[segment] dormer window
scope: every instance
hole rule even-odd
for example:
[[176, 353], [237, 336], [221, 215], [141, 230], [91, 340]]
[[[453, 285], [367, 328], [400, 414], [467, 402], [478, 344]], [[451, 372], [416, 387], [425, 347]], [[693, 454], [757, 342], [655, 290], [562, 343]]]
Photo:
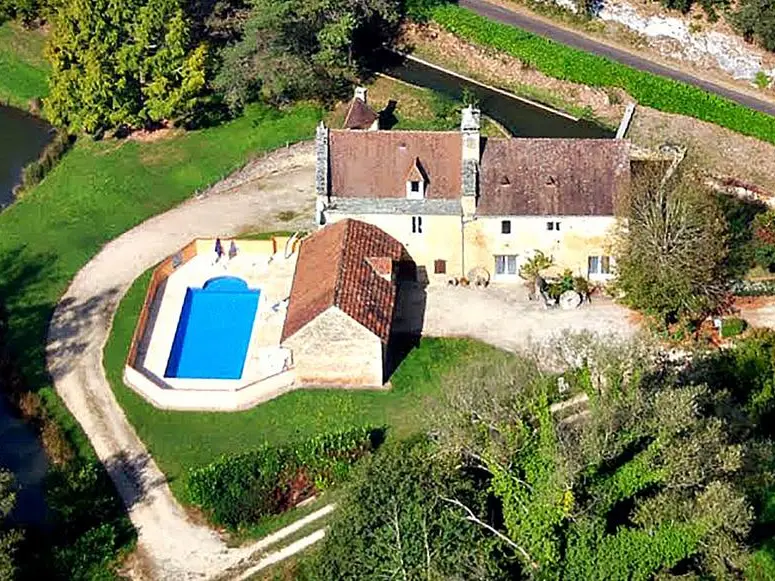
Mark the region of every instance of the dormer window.
[[409, 199], [423, 199], [425, 196], [425, 190], [427, 183], [427, 177], [420, 163], [419, 158], [415, 158], [414, 162], [410, 167], [407, 173], [406, 182], [406, 197]]

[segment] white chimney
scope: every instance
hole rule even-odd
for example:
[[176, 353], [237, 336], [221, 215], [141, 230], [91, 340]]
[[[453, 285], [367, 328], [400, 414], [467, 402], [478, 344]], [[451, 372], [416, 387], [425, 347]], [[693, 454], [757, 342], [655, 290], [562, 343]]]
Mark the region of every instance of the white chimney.
[[354, 98], [357, 99], [361, 100], [362, 102], [367, 103], [367, 91], [366, 87], [359, 86], [355, 88], [354, 93]]

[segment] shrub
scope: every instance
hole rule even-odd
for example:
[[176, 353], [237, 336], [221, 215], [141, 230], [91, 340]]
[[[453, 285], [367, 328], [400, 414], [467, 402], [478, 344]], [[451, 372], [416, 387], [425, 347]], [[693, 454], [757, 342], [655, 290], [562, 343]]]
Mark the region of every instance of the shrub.
[[64, 132], [58, 131], [53, 139], [44, 149], [39, 159], [30, 163], [23, 168], [22, 175], [22, 180], [21, 187], [22, 191], [30, 189], [41, 181], [55, 166], [58, 162], [70, 148], [74, 140], [71, 136]]
[[537, 250], [532, 258], [528, 260], [520, 267], [519, 276], [522, 278], [532, 282], [542, 271], [550, 267], [554, 264], [554, 260], [552, 256], [547, 256], [541, 251]]
[[190, 470], [188, 475], [187, 490], [190, 502], [206, 511], [214, 523], [235, 528], [257, 522], [264, 517], [282, 512], [294, 506], [300, 501], [345, 479], [353, 463], [376, 447], [383, 432], [366, 426], [336, 433], [327, 434], [295, 444], [279, 447], [264, 446], [252, 452], [231, 456], [225, 456], [206, 466]]
[[775, 211], [770, 210], [756, 215], [753, 220], [753, 240], [754, 256], [756, 263], [764, 269], [772, 271], [775, 267]]
[[461, 7], [450, 4], [434, 7], [431, 13], [434, 20], [450, 32], [468, 41], [504, 52], [530, 64], [545, 74], [556, 78], [598, 87], [621, 87], [644, 105], [668, 112], [686, 115], [717, 124], [742, 133], [775, 143], [775, 118], [760, 112], [752, 110], [717, 95], [708, 93], [700, 88], [632, 68], [552, 41], [511, 26], [492, 21]]
[[735, 317], [722, 319], [720, 333], [723, 338], [727, 338], [736, 336], [742, 333], [746, 329], [747, 325], [745, 320]]

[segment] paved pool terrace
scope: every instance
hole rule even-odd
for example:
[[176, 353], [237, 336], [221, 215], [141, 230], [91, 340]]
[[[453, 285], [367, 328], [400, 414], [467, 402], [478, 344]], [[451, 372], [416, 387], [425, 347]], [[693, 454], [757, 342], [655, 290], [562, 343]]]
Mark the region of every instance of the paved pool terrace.
[[[293, 388], [292, 353], [279, 345], [297, 257], [298, 241], [283, 236], [269, 240], [233, 240], [237, 250], [235, 257], [228, 257], [232, 239], [221, 239], [224, 255], [218, 260], [215, 251], [215, 239], [198, 239], [159, 266], [173, 271], [159, 284], [153, 297], [147, 297], [147, 316], [145, 328], [138, 331], [136, 352], [130, 356], [124, 375], [125, 382], [156, 406], [167, 409], [210, 410], [234, 410], [247, 408]], [[174, 346], [180, 358], [181, 325], [186, 325], [192, 292], [211, 285], [230, 286], [226, 291], [258, 291], [257, 307], [236, 308], [232, 310], [228, 303], [219, 305], [216, 317], [239, 317], [252, 316], [252, 321], [212, 321], [218, 331], [227, 332], [236, 325], [240, 333], [250, 333], [241, 376], [232, 363], [221, 375], [229, 378], [175, 377], [180, 362], [171, 357]], [[189, 357], [209, 352], [213, 358], [225, 355], [223, 345], [212, 345], [210, 349], [197, 352], [194, 344], [194, 351], [188, 353]], [[219, 361], [210, 366], [218, 373]], [[242, 281], [241, 289], [236, 288], [237, 281]]]

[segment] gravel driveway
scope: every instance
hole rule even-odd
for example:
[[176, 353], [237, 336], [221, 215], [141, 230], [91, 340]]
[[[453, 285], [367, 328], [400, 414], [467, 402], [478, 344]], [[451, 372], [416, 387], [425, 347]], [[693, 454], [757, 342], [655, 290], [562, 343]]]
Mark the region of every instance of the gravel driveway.
[[[259, 549], [260, 544], [229, 550], [215, 531], [190, 521], [171, 493], [165, 478], [119, 406], [106, 379], [102, 363], [103, 351], [119, 301], [133, 281], [146, 270], [196, 237], [231, 236], [247, 230], [311, 228], [314, 205], [314, 157], [312, 145], [308, 143], [282, 150], [251, 164], [206, 192], [170, 211], [150, 219], [109, 243], [76, 276], [55, 310], [49, 330], [47, 362], [56, 390], [82, 427], [113, 481], [138, 533], [138, 553], [144, 561], [133, 574], [138, 577], [147, 569], [152, 578], [172, 581], [213, 577]], [[298, 216], [289, 222], [278, 219], [280, 213]]]

